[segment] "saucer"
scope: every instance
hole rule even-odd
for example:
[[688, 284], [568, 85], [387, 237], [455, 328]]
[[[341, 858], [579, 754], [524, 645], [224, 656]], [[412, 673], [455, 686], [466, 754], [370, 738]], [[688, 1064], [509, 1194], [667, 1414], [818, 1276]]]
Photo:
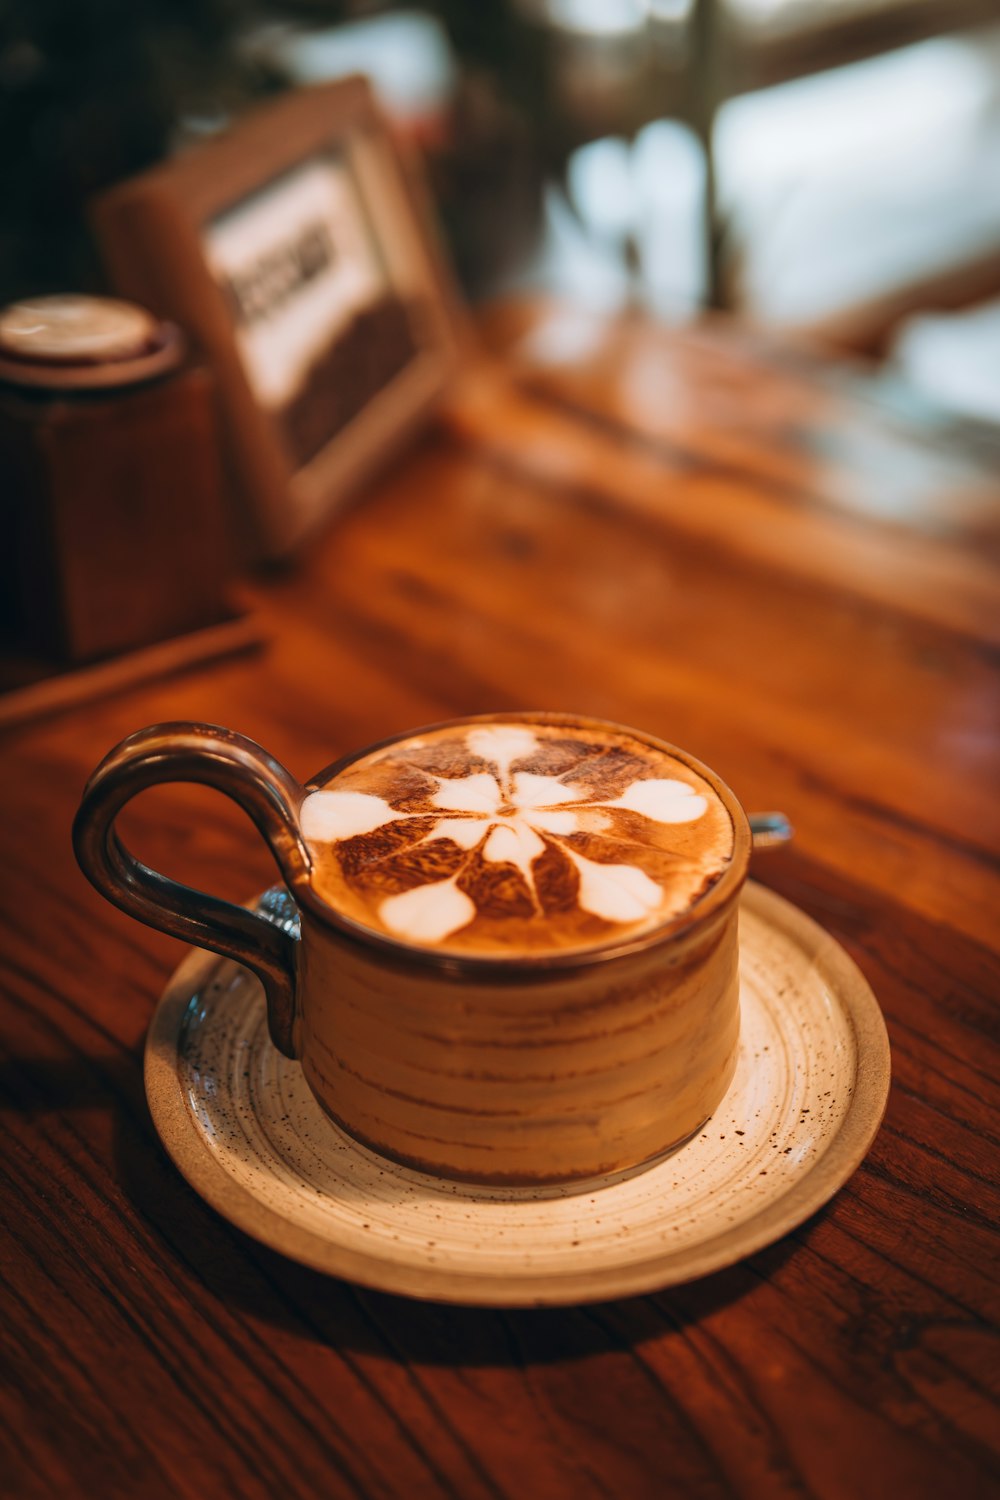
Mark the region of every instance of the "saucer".
[[[172, 1160], [196, 1191], [234, 1225], [273, 1249], [317, 1269], [383, 1291], [452, 1303], [503, 1306], [557, 1305], [610, 1299], [658, 1289], [720, 1269], [777, 1240], [820, 1208], [856, 1169], [870, 1147], [884, 1113], [889, 1085], [889, 1047], [883, 1018], [867, 982], [841, 947], [801, 911], [760, 886], [748, 883], [741, 903], [741, 1045], [735, 1078], [718, 1111], [698, 1135], [651, 1164], [611, 1177], [546, 1188], [495, 1188], [438, 1179], [379, 1156], [340, 1130], [314, 1101], [297, 1063], [282, 1057], [269, 1041], [259, 982], [235, 964], [194, 950], [174, 974], [155, 1011], [146, 1044], [146, 1090], [154, 1123]], [[280, 921], [281, 898], [270, 891], [259, 904]]]

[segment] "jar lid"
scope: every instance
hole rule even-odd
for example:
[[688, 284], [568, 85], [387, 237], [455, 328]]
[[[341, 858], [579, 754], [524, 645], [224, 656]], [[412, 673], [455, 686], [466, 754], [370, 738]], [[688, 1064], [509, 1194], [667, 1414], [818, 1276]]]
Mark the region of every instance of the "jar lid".
[[0, 379], [18, 386], [70, 392], [129, 386], [165, 373], [180, 363], [184, 345], [179, 331], [137, 305], [117, 299], [76, 294], [61, 294], [22, 300], [0, 310]]

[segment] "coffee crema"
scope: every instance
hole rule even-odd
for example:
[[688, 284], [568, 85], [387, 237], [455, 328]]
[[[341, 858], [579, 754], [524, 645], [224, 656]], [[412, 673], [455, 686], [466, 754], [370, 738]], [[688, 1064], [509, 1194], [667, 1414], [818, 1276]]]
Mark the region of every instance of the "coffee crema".
[[716, 789], [688, 758], [627, 731], [562, 721], [513, 716], [446, 726], [396, 741], [343, 765], [306, 794], [300, 824], [313, 860], [312, 889], [327, 906], [359, 924], [400, 942], [456, 953], [509, 956], [592, 949], [619, 943], [683, 916], [712, 888], [731, 862], [734, 846], [733, 819]]

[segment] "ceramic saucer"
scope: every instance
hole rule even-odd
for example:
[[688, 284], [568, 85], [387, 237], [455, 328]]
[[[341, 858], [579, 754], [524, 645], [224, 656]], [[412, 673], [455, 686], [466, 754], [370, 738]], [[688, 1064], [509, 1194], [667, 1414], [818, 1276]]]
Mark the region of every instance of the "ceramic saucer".
[[[296, 1064], [279, 1055], [268, 1040], [263, 995], [257, 981], [236, 965], [196, 951], [182, 963], [157, 1006], [146, 1045], [146, 1088], [153, 1119], [171, 1158], [198, 1193], [239, 1228], [269, 1246], [312, 1267], [374, 1288], [445, 1302], [505, 1306], [546, 1305], [602, 1300], [656, 1289], [722, 1268], [774, 1241], [806, 1219], [831, 1197], [864, 1158], [882, 1119], [889, 1087], [889, 1053], [884, 1021], [868, 984], [838, 944], [800, 910], [750, 882], [741, 906], [742, 1049], [729, 1094], [703, 1131], [673, 1152], [633, 1172], [559, 1188], [497, 1189], [437, 1179], [380, 1157], [346, 1135], [318, 1108]], [[280, 917], [280, 898], [269, 892], [260, 905]]]

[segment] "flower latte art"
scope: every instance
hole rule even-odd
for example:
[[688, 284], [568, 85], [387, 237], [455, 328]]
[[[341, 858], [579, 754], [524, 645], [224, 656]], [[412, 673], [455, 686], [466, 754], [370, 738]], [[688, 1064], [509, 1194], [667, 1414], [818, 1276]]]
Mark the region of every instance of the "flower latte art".
[[627, 732], [563, 721], [509, 720], [446, 727], [399, 741], [349, 763], [305, 799], [301, 827], [314, 859], [313, 883], [318, 895], [336, 911], [403, 942], [468, 953], [533, 953], [612, 944], [684, 913], [717, 881], [733, 855], [733, 829], [729, 814], [712, 785], [685, 759]]

